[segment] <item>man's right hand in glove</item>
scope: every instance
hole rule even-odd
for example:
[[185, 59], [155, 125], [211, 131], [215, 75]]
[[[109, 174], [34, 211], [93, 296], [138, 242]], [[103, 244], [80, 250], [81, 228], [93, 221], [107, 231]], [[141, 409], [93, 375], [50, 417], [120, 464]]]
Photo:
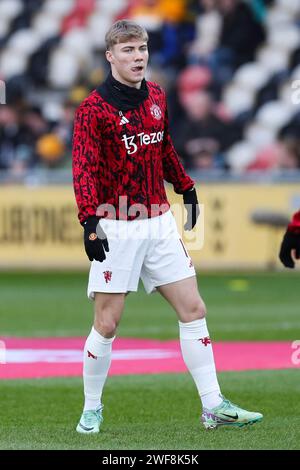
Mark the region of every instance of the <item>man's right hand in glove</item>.
[[107, 238], [105, 233], [101, 227], [99, 223], [99, 217], [94, 216], [90, 216], [86, 221], [82, 223], [84, 230], [84, 240], [85, 250], [88, 257], [90, 261], [95, 260], [101, 262], [105, 260], [106, 256], [105, 252], [109, 252], [109, 246]]

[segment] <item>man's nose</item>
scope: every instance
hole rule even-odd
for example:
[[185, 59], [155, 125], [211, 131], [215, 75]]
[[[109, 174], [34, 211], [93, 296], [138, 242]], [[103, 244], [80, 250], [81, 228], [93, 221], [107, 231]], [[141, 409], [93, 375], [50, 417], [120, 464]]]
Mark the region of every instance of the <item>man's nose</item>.
[[143, 56], [141, 51], [136, 51], [135, 54], [134, 60], [136, 61], [140, 61], [143, 60]]

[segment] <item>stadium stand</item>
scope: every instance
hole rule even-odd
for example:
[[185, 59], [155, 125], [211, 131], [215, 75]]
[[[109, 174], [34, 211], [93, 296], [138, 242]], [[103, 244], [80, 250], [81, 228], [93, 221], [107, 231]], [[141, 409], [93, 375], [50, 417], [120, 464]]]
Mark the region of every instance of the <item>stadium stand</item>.
[[[0, 107], [0, 170], [10, 171], [10, 177], [35, 168], [65, 168], [70, 166], [73, 113], [80, 102], [106, 74], [104, 34], [112, 22], [119, 18], [130, 17], [143, 24], [149, 30], [151, 59], [147, 79], [160, 80], [168, 91], [171, 121], [175, 144], [187, 168], [204, 171], [222, 170], [226, 173], [247, 173], [255, 170], [268, 171], [289, 168], [299, 169], [300, 99], [293, 99], [293, 82], [300, 79], [300, 0], [172, 0], [62, 0], [0, 0], [0, 79], [6, 82], [7, 104]], [[282, 158], [283, 149], [291, 158]]]

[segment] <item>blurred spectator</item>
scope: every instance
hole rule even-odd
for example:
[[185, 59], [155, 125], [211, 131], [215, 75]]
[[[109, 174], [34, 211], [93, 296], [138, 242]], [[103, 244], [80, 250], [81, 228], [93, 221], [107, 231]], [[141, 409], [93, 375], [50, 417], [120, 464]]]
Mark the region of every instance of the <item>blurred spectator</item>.
[[25, 129], [21, 124], [17, 110], [10, 106], [6, 105], [0, 105], [0, 170], [10, 170], [14, 171], [15, 168], [17, 172], [30, 166], [31, 166], [31, 149], [26, 143], [26, 133]]
[[62, 162], [65, 155], [65, 145], [60, 137], [53, 133], [49, 133], [42, 136], [37, 140], [36, 145], [36, 151], [40, 159], [40, 163], [49, 168], [53, 168], [59, 166]]
[[212, 78], [211, 72], [208, 67], [197, 65], [189, 65], [179, 74], [177, 82], [178, 90], [179, 94], [181, 95], [188, 92], [199, 91], [209, 86], [211, 82]]
[[132, 7], [127, 11], [129, 17], [146, 28], [149, 36], [149, 42], [151, 49], [151, 63], [155, 66], [168, 66], [177, 69], [186, 64], [185, 51], [185, 45], [194, 38], [194, 23], [189, 16], [186, 6], [186, 0], [142, 0], [141, 2], [133, 3]]
[[263, 27], [255, 18], [249, 6], [241, 0], [219, 0], [220, 10], [223, 17], [220, 38], [220, 43], [222, 48], [227, 48], [231, 50], [233, 54], [234, 67], [253, 60], [256, 49], [265, 40], [265, 33]]
[[[59, 122], [54, 128], [53, 130], [58, 137], [60, 138], [64, 145], [66, 151], [71, 151], [72, 145], [73, 129], [74, 117], [76, 108], [78, 104], [75, 99], [74, 103], [71, 101], [66, 101], [64, 104], [62, 117]], [[88, 93], [80, 100], [81, 101], [86, 97]]]
[[43, 115], [41, 109], [37, 106], [31, 106], [26, 109], [24, 113], [23, 120], [23, 124], [25, 125], [26, 129], [31, 136], [34, 141], [38, 137], [44, 133], [48, 132], [48, 124]]
[[24, 142], [31, 154], [31, 158], [32, 166], [38, 165], [39, 160], [39, 156], [36, 150], [36, 143], [39, 138], [43, 135], [49, 132], [49, 124], [43, 116], [41, 109], [37, 106], [32, 106], [27, 108], [23, 114], [22, 122], [24, 127], [25, 133], [25, 137]]
[[29, 107], [23, 111], [22, 119], [20, 119], [17, 111], [13, 108], [9, 106], [0, 106], [0, 169], [6, 169], [18, 175], [30, 168], [43, 165], [51, 168], [61, 163], [65, 154], [66, 147], [64, 143], [64, 138], [71, 146], [73, 116], [74, 110], [73, 106], [65, 106], [64, 118], [57, 127], [57, 132], [61, 133], [62, 137], [53, 133], [49, 133], [50, 129], [50, 125], [43, 116], [39, 107], [35, 106]]
[[197, 138], [191, 140], [186, 143], [186, 150], [189, 155], [190, 159], [190, 165], [191, 169], [196, 170], [208, 170], [213, 169], [217, 167], [223, 167], [222, 155], [218, 155], [218, 146], [215, 140], [211, 139], [201, 138]]
[[140, 24], [142, 24], [147, 30], [149, 37], [149, 42], [151, 45], [151, 54], [155, 60], [156, 55], [161, 51], [162, 45], [162, 30], [163, 20], [162, 13], [159, 0], [145, 0], [135, 3], [131, 7], [128, 12], [128, 17]]
[[277, 161], [277, 168], [285, 170], [291, 170], [300, 168], [300, 141], [295, 139], [290, 138], [283, 141], [279, 142], [278, 148]]
[[[264, 20], [268, 26], [266, 47], [276, 62], [277, 52], [272, 50], [270, 36], [280, 31], [276, 24], [275, 0], [131, 0], [127, 2], [120, 2], [120, 12], [113, 12], [115, 16], [131, 17], [146, 27], [151, 39], [151, 64], [147, 79], [161, 84], [168, 92], [171, 133], [175, 144], [186, 165], [191, 168], [211, 168], [223, 166], [223, 155], [235, 143], [247, 144], [248, 137], [242, 142], [242, 125], [249, 127], [263, 106], [270, 101], [284, 102], [283, 91], [285, 83], [298, 78], [296, 70], [300, 60], [300, 46], [286, 50], [287, 62], [280, 69], [272, 70], [262, 85], [253, 91], [253, 104], [246, 111], [236, 115], [234, 120], [228, 116], [224, 91], [224, 85], [233, 78], [231, 85], [235, 85], [235, 71], [241, 64], [257, 60], [260, 64], [260, 53], [256, 54], [257, 48], [265, 39]], [[27, 67], [23, 71], [5, 76], [5, 68], [1, 65], [0, 78], [6, 80], [6, 100], [10, 106], [0, 106], [0, 170], [9, 169], [18, 175], [28, 169], [45, 165], [50, 168], [69, 165], [74, 113], [79, 103], [106, 77], [106, 63], [99, 58], [97, 46], [91, 44], [91, 55], [94, 68], [84, 68], [84, 73], [71, 77], [72, 84], [63, 90], [49, 85], [49, 64], [53, 53], [62, 46], [64, 28], [73, 15], [77, 16], [87, 33], [90, 18], [99, 2], [95, 0], [76, 0], [74, 7], [63, 17], [57, 17], [58, 26], [45, 31], [39, 46], [26, 55]], [[251, 153], [257, 158], [245, 169], [268, 170], [280, 168], [298, 168], [296, 146], [300, 133], [300, 114], [295, 107], [295, 114], [287, 118], [276, 131], [277, 139], [272, 136], [262, 149], [259, 144], [259, 135], [255, 134]], [[6, 51], [15, 32], [36, 28], [36, 16], [43, 12], [44, 0], [22, 0], [22, 8], [3, 31], [0, 41], [1, 53]], [[284, 15], [286, 26], [299, 25], [299, 13], [293, 1], [293, 14]], [[65, 67], [59, 67], [53, 72], [56, 77], [62, 69], [63, 77]], [[33, 105], [33, 101], [41, 104], [41, 109]], [[264, 57], [263, 66], [268, 66]], [[239, 82], [236, 88], [239, 92]]]
[[218, 0], [218, 6], [221, 17], [221, 27], [218, 46], [207, 58], [205, 62], [212, 70], [215, 80], [221, 88], [231, 79], [234, 71], [241, 65], [247, 62], [251, 62], [254, 58], [257, 47], [264, 41], [265, 37], [264, 29], [261, 24], [256, 19], [252, 10], [249, 5], [240, 0]]
[[206, 90], [189, 92], [183, 95], [184, 98], [181, 103], [185, 112], [185, 116], [181, 120], [177, 128], [176, 134], [173, 136], [174, 142], [179, 154], [183, 159], [187, 167], [192, 167], [195, 160], [195, 154], [204, 152], [206, 159], [209, 153], [214, 155], [214, 159], [210, 167], [223, 166], [222, 152], [226, 150], [232, 143], [240, 137], [238, 131], [234, 124], [223, 121], [215, 114], [215, 107], [211, 96]]
[[255, 157], [254, 161], [249, 165], [246, 168], [247, 171], [265, 171], [270, 170], [276, 167], [278, 159], [278, 142], [275, 142], [259, 151]]
[[265, 33], [261, 23], [257, 20], [251, 6], [240, 0], [199, 0], [199, 7], [200, 13], [196, 21], [196, 38], [189, 48], [188, 53], [188, 62], [192, 64], [199, 64], [207, 66], [211, 69], [217, 97], [219, 97], [224, 86], [232, 77], [235, 70], [241, 65], [254, 59], [256, 49], [265, 40]]
[[300, 169], [300, 140], [292, 137], [281, 139], [270, 145], [258, 152], [255, 159], [247, 168], [248, 171], [258, 170], [261, 171], [268, 171], [276, 169], [289, 171], [292, 170]]
[[197, 17], [196, 22], [196, 37], [190, 46], [188, 51], [190, 63], [197, 63], [208, 57], [215, 49], [218, 45], [221, 28], [221, 15], [217, 8], [217, 0], [199, 0], [198, 3], [200, 13]]

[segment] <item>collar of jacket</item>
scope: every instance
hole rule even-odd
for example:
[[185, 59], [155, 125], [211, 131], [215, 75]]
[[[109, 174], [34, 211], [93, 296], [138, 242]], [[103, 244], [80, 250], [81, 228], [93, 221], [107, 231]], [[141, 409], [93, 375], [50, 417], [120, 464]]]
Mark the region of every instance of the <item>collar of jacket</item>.
[[149, 93], [148, 87], [145, 79], [144, 78], [141, 84], [141, 88], [139, 89], [134, 88], [121, 83], [114, 78], [111, 71], [106, 79], [96, 90], [101, 97], [107, 102], [117, 109], [125, 112], [136, 108], [148, 97]]

